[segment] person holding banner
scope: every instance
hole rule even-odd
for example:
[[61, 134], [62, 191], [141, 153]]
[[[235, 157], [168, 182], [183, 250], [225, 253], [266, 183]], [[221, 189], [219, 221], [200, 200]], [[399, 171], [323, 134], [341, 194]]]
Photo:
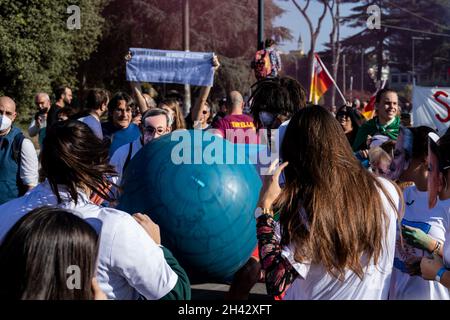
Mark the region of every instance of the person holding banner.
[[382, 89], [377, 94], [375, 103], [377, 107], [377, 116], [363, 124], [359, 129], [353, 145], [353, 151], [360, 151], [366, 155], [368, 147], [366, 143], [368, 136], [372, 136], [379, 134], [387, 136], [392, 140], [397, 140], [400, 124], [400, 118], [398, 115], [399, 108], [398, 101], [398, 96], [396, 92], [390, 89]]
[[[205, 130], [209, 129], [212, 121], [211, 107], [208, 102], [208, 98], [210, 90], [211, 90], [211, 86], [203, 86], [197, 99], [195, 104], [192, 109], [190, 115], [190, 120], [192, 120], [192, 125], [193, 129]], [[214, 55], [212, 61], [212, 66], [214, 70], [214, 74], [220, 66], [220, 64], [217, 56]]]

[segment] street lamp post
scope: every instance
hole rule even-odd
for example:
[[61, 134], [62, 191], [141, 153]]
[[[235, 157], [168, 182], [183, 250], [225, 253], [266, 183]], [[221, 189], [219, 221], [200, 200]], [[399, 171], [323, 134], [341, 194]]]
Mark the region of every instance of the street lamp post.
[[414, 41], [417, 40], [428, 40], [431, 38], [427, 37], [417, 37], [413, 36], [412, 38], [411, 36], [412, 42], [412, 77], [413, 85], [414, 87], [416, 83], [415, 70], [415, 45]]
[[[189, 0], [182, 0], [183, 23], [183, 51], [190, 51], [190, 42], [189, 9]], [[189, 114], [191, 107], [191, 92], [189, 84], [184, 84], [184, 96], [183, 111], [185, 117]]]
[[263, 49], [264, 33], [264, 0], [258, 0], [258, 42], [257, 46], [258, 50], [259, 50]]

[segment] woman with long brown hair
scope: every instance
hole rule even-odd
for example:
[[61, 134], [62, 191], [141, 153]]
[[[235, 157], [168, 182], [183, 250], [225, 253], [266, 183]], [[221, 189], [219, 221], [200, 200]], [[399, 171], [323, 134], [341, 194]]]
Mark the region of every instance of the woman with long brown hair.
[[168, 112], [171, 120], [171, 130], [174, 131], [180, 129], [186, 129], [186, 124], [181, 111], [179, 103], [176, 99], [170, 98], [168, 99], [164, 99], [158, 106], [158, 108], [165, 110]]
[[[257, 232], [262, 266], [266, 273], [267, 293], [274, 295], [285, 293], [285, 299], [387, 299], [395, 249], [396, 221], [402, 199], [399, 190], [388, 180], [375, 177], [363, 168], [354, 156], [340, 125], [325, 109], [312, 105], [301, 110], [291, 119], [282, 144], [282, 152], [285, 163], [278, 168], [273, 176], [267, 176], [260, 194], [257, 222]], [[276, 234], [276, 224], [273, 217], [273, 207], [278, 207], [280, 215], [280, 235]], [[285, 169], [285, 187], [281, 190], [278, 184], [279, 174]]]

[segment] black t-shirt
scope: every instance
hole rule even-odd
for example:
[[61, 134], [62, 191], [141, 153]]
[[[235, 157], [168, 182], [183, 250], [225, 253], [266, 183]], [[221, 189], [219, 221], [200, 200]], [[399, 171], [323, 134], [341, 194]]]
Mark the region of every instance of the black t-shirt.
[[58, 113], [58, 111], [62, 108], [54, 103], [49, 110], [48, 114], [47, 115], [47, 129], [52, 126], [52, 125], [58, 121], [57, 117]]

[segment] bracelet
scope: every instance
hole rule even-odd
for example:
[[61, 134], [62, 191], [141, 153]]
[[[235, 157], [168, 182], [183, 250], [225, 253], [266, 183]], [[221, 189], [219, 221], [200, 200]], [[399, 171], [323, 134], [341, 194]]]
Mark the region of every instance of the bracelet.
[[441, 242], [437, 240], [436, 243], [436, 245], [432, 252], [432, 254], [438, 254], [442, 244], [441, 243]]
[[443, 275], [447, 270], [445, 267], [441, 267], [438, 271], [435, 278], [435, 281], [440, 282]]
[[255, 211], [255, 217], [256, 219], [260, 217], [262, 215], [268, 215], [272, 217], [273, 217], [274, 213], [272, 209], [268, 208], [265, 208], [257, 207]]

